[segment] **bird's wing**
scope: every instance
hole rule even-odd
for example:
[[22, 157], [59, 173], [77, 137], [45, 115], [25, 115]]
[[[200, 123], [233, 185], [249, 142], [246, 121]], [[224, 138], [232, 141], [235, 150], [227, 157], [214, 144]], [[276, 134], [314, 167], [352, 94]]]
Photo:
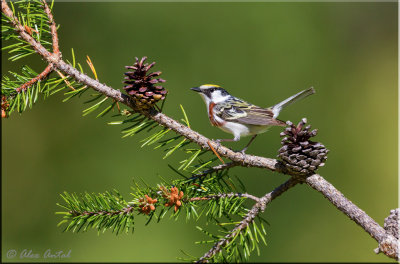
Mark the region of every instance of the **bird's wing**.
[[285, 123], [283, 121], [273, 118], [273, 111], [269, 108], [262, 108], [245, 102], [241, 100], [235, 99], [228, 102], [217, 104], [214, 109], [216, 115], [223, 119], [223, 120], [235, 122], [252, 125], [256, 125], [285, 126]]

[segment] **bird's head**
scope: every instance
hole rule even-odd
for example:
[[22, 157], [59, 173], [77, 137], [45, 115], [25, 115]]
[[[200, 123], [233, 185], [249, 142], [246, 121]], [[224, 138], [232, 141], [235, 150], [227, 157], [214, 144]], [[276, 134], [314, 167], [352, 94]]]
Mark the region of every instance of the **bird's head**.
[[210, 102], [217, 103], [225, 101], [226, 99], [230, 97], [230, 94], [224, 89], [221, 86], [213, 84], [205, 84], [198, 87], [194, 87], [190, 89], [192, 90], [198, 92], [202, 97], [206, 104], [209, 104]]

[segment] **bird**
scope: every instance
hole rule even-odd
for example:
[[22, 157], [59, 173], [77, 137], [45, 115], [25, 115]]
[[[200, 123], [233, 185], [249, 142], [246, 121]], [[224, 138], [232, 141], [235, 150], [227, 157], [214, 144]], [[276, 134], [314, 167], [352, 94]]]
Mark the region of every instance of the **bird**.
[[272, 126], [286, 126], [285, 122], [277, 118], [282, 109], [291, 104], [297, 101], [315, 93], [315, 91], [313, 87], [299, 92], [277, 104], [267, 108], [260, 107], [233, 96], [220, 86], [215, 84], [205, 84], [198, 87], [192, 87], [191, 90], [199, 93], [207, 106], [207, 111], [209, 119], [212, 125], [217, 127], [224, 131], [233, 135], [234, 139], [216, 139], [217, 144], [223, 141], [239, 141], [242, 136], [252, 136], [249, 143], [240, 151], [243, 155], [257, 135], [266, 132]]

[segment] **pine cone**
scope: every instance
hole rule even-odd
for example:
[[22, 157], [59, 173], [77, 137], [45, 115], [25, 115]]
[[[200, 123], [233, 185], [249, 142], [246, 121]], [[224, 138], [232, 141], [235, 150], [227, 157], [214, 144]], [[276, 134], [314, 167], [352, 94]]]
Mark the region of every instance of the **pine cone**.
[[284, 137], [281, 142], [282, 146], [279, 150], [278, 157], [282, 159], [287, 168], [294, 172], [305, 175], [312, 174], [320, 166], [324, 166], [324, 162], [326, 161], [329, 150], [321, 143], [308, 140], [318, 134], [316, 129], [309, 131], [311, 127], [310, 125], [304, 127], [307, 121], [304, 117], [300, 123], [296, 126], [288, 120], [286, 123], [289, 127], [286, 128], [284, 132], [280, 133], [280, 137]]
[[395, 237], [397, 239], [399, 239], [399, 215], [400, 209], [398, 208], [390, 211], [390, 215], [386, 218], [385, 219], [384, 224], [384, 228], [386, 231], [388, 233]]
[[155, 64], [155, 62], [149, 64], [144, 62], [148, 57], [144, 57], [140, 60], [136, 57], [136, 61], [133, 66], [125, 66], [125, 68], [129, 69], [134, 71], [123, 73], [126, 75], [124, 83], [128, 84], [123, 87], [129, 95], [133, 98], [138, 109], [148, 109], [152, 107], [160, 100], [164, 100], [166, 95], [168, 91], [162, 86], [155, 86], [155, 84], [164, 82], [166, 81], [160, 78], [155, 78], [161, 75], [160, 71], [156, 72], [148, 73], [148, 72]]

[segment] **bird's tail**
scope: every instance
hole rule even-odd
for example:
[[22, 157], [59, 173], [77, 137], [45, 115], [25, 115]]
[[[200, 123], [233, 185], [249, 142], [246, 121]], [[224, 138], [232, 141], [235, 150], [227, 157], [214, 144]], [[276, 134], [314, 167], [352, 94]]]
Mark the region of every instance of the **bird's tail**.
[[315, 91], [313, 87], [310, 88], [302, 91], [296, 94], [277, 104], [271, 107], [274, 115], [273, 118], [276, 118], [279, 114], [282, 109], [287, 106], [297, 101], [315, 93]]

